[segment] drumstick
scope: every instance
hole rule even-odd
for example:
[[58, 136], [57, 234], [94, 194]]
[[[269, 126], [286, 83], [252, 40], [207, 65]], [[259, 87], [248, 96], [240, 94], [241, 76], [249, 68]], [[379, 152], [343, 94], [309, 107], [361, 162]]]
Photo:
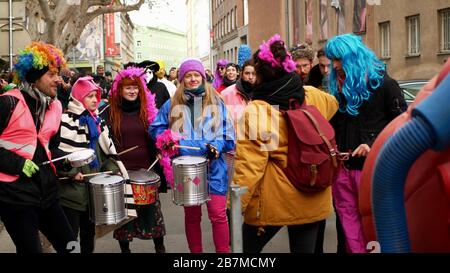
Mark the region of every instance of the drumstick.
[[136, 146], [132, 147], [121, 152], [117, 154], [119, 156], [131, 151], [139, 147], [140, 146]]
[[150, 171], [153, 167], [159, 160], [161, 158], [157, 157], [156, 159], [152, 164], [147, 170], [148, 171]]
[[[103, 172], [100, 172], [87, 174], [83, 175], [83, 179], [85, 177], [89, 177], [98, 175], [103, 174], [109, 174], [113, 172], [111, 171], [107, 171]], [[72, 178], [70, 177], [64, 177], [60, 178], [60, 180], [66, 180]]]
[[39, 165], [44, 165], [54, 162], [62, 160], [67, 158], [71, 155], [69, 154], [68, 153], [67, 155], [57, 158], [47, 161], [44, 162]]
[[178, 145], [173, 145], [173, 147], [179, 148], [183, 148], [193, 150], [201, 150], [201, 148], [197, 147], [188, 146]]

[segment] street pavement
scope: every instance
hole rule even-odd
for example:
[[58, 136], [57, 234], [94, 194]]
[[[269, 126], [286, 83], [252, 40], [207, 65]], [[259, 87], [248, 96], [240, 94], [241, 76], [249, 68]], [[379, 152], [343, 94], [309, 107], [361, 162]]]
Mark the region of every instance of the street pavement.
[[[167, 253], [189, 253], [188, 247], [184, 231], [184, 215], [183, 208], [172, 203], [172, 194], [170, 190], [167, 194], [161, 194], [160, 196], [166, 228], [166, 235], [164, 238]], [[278, 233], [264, 248], [263, 253], [289, 253], [289, 247], [287, 230], [284, 226]], [[206, 206], [202, 206], [202, 218], [203, 248], [205, 253], [214, 253], [214, 246], [212, 238], [212, 234], [211, 225], [207, 216]], [[336, 253], [336, 241], [335, 218], [334, 213], [327, 220], [325, 235], [324, 250], [325, 253]], [[95, 253], [120, 253], [119, 243], [112, 237], [112, 232], [96, 240]], [[130, 245], [131, 253], [155, 253], [153, 240], [143, 240], [135, 239]], [[0, 253], [15, 253], [15, 247], [8, 234], [5, 229], [0, 227]]]

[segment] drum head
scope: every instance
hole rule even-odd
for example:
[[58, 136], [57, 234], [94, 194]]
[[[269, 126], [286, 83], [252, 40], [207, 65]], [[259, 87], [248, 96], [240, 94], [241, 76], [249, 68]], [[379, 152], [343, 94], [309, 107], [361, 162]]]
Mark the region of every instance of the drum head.
[[123, 179], [121, 176], [116, 175], [112, 175], [102, 174], [103, 175], [98, 175], [94, 177], [89, 180], [89, 183], [93, 184], [102, 185], [112, 185], [120, 182], [124, 180]]
[[207, 159], [203, 157], [193, 156], [182, 156], [175, 158], [172, 162], [173, 164], [182, 165], [190, 165], [206, 163], [207, 161]]
[[152, 171], [142, 170], [135, 170], [133, 171], [128, 171], [129, 179], [129, 180], [139, 184], [140, 183], [146, 184], [147, 183], [155, 183], [159, 181], [161, 179], [160, 178], [156, 173]]
[[68, 156], [68, 160], [71, 162], [79, 161], [82, 160], [86, 160], [93, 156], [95, 153], [96, 152], [92, 149], [85, 149], [83, 150], [77, 151], [72, 153]]

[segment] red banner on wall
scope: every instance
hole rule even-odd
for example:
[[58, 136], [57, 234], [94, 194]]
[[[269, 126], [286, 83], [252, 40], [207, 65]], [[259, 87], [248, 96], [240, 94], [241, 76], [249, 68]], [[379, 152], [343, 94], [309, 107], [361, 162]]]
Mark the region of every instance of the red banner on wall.
[[115, 21], [114, 23], [115, 18], [114, 13], [108, 13], [110, 14], [105, 14], [105, 48], [106, 46], [105, 55], [107, 57], [111, 57], [120, 55], [120, 45], [117, 43], [115, 43]]

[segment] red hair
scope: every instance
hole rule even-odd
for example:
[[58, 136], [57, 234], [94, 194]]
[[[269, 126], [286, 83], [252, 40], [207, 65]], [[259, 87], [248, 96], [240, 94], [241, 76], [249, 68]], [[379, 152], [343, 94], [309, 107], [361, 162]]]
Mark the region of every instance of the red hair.
[[110, 125], [111, 123], [113, 133], [117, 141], [120, 142], [121, 140], [121, 135], [120, 131], [122, 115], [122, 111], [121, 106], [124, 99], [123, 94], [124, 87], [132, 85], [137, 86], [139, 90], [138, 97], [140, 101], [139, 118], [146, 131], [149, 125], [148, 121], [147, 100], [146, 92], [142, 84], [140, 79], [134, 78], [123, 78], [120, 82], [118, 86], [118, 92], [111, 92], [110, 107]]

